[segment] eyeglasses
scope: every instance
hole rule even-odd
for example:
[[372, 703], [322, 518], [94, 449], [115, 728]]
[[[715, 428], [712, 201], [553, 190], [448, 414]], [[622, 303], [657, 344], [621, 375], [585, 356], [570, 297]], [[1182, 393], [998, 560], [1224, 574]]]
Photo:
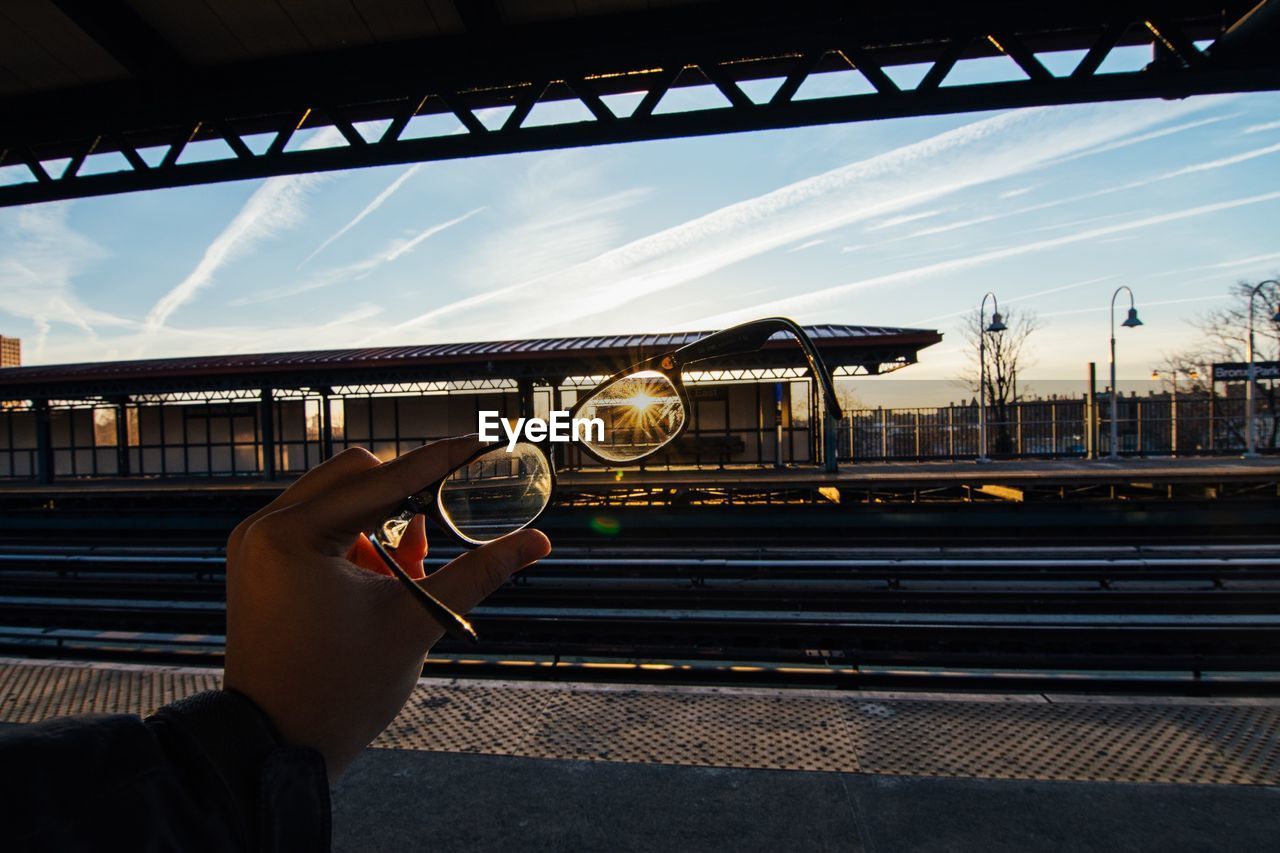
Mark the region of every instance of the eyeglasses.
[[[682, 377], [683, 370], [698, 362], [757, 352], [777, 333], [788, 333], [799, 342], [811, 373], [818, 380], [824, 407], [838, 419], [843, 416], [836, 400], [833, 378], [808, 334], [796, 323], [785, 318], [769, 318], [735, 326], [638, 363], [606, 379], [579, 400], [570, 412], [570, 418], [599, 419], [605, 427], [576, 440], [580, 450], [605, 465], [634, 465], [658, 453], [680, 437], [687, 428], [691, 406]], [[410, 579], [392, 556], [413, 516], [422, 512], [468, 547], [475, 547], [533, 524], [549, 507], [555, 486], [554, 463], [543, 445], [521, 440], [509, 451], [506, 444], [483, 448], [456, 470], [407, 499], [400, 512], [383, 523], [370, 538], [383, 561], [453, 637], [479, 641], [472, 624]]]
[[412, 518], [420, 513], [428, 516], [468, 547], [475, 547], [526, 527], [538, 518], [549, 506], [555, 483], [554, 467], [545, 449], [531, 442], [519, 442], [509, 451], [505, 445], [482, 448], [466, 462], [441, 479], [407, 498], [400, 512], [385, 521], [370, 537], [370, 541], [388, 569], [407, 586], [423, 606], [456, 638], [478, 642], [478, 636], [469, 621], [440, 601], [412, 580], [396, 561], [391, 551], [398, 547]]

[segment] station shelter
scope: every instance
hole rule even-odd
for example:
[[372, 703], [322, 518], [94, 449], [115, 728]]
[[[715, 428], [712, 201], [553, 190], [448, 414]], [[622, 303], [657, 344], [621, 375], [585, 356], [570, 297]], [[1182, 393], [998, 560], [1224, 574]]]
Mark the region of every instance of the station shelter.
[[[0, 478], [47, 481], [71, 477], [273, 477], [299, 474], [346, 447], [363, 446], [385, 460], [432, 440], [476, 431], [479, 410], [496, 410], [504, 417], [547, 417], [552, 410], [569, 410], [581, 394], [615, 371], [698, 339], [705, 331], [539, 339], [29, 366], [0, 369]], [[692, 407], [687, 432], [648, 466], [781, 466], [814, 464], [822, 453], [820, 404], [798, 343], [780, 334], [757, 353], [703, 362], [684, 376]], [[920, 350], [942, 339], [932, 330], [826, 324], [805, 327], [837, 377], [885, 374], [916, 362]], [[590, 458], [567, 446], [558, 461], [567, 469], [595, 466]]]

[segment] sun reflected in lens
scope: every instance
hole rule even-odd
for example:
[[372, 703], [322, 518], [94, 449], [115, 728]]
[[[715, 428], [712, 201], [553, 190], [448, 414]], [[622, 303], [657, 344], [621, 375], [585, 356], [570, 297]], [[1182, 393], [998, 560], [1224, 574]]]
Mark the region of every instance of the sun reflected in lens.
[[638, 412], [643, 412], [658, 404], [659, 399], [643, 392], [642, 392], [625, 401], [625, 404]]
[[679, 432], [685, 421], [685, 406], [669, 377], [655, 371], [643, 371], [620, 378], [599, 391], [584, 403], [576, 416], [601, 419], [605, 425], [603, 441], [586, 441], [587, 445], [599, 456], [610, 461], [627, 462], [649, 455], [671, 441]]

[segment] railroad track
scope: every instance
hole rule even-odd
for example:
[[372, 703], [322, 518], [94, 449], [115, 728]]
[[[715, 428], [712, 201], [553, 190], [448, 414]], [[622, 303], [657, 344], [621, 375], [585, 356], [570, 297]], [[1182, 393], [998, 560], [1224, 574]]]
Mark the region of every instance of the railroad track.
[[[747, 662], [782, 667], [800, 663], [838, 668], [905, 667], [1163, 673], [1245, 672], [1261, 679], [1280, 671], [1280, 547], [1241, 545], [866, 548], [862, 550], [737, 548], [693, 549], [566, 547], [500, 591], [474, 613], [485, 642], [475, 649], [443, 641], [437, 649], [445, 659]], [[0, 650], [10, 652], [218, 658], [224, 626], [222, 555], [212, 548], [17, 547], [0, 550]], [[428, 566], [433, 569], [454, 555], [436, 552]]]
[[[900, 549], [903, 543], [944, 548], [963, 544], [1001, 549], [1011, 544], [1071, 546], [1085, 540], [1118, 550], [1141, 541], [1196, 546], [1207, 544], [1275, 543], [1275, 520], [1280, 509], [1280, 496], [1244, 499], [1112, 500], [1070, 500], [1042, 503], [940, 501], [912, 503], [676, 505], [606, 504], [598, 506], [553, 506], [538, 523], [561, 551], [567, 546], [618, 550], [623, 546], [653, 552], [652, 543], [668, 543], [668, 548], [718, 554], [734, 552], [745, 542], [779, 555], [797, 554], [796, 542], [849, 555], [877, 548]], [[263, 506], [268, 496], [255, 493], [174, 494], [148, 491], [143, 483], [135, 493], [108, 500], [97, 494], [69, 492], [52, 499], [0, 492], [0, 550], [21, 545], [117, 545], [220, 546], [236, 523]]]
[[[1114, 555], [1061, 553], [1013, 558], [1006, 554], [931, 556], [891, 553], [879, 558], [858, 557], [745, 555], [736, 557], [580, 555], [553, 556], [496, 594], [487, 609], [527, 607], [616, 610], [744, 610], [814, 612], [905, 611], [937, 613], [1280, 613], [1280, 556], [1268, 556], [1259, 549], [1215, 549], [1196, 555], [1184, 551]], [[119, 600], [185, 602], [222, 601], [224, 579], [222, 554], [70, 553], [28, 552], [0, 553], [0, 595], [6, 601], [46, 599], [49, 604]], [[429, 568], [441, 566], [448, 557], [434, 557]]]

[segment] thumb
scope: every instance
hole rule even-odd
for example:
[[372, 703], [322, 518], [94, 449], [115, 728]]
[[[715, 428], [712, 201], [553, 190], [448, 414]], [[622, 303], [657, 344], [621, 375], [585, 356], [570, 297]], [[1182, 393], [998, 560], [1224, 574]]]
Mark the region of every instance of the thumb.
[[548, 555], [551, 549], [550, 542], [542, 532], [532, 529], [525, 529], [507, 535], [460, 556], [419, 584], [431, 594], [457, 612], [467, 613], [505, 583], [515, 572]]

